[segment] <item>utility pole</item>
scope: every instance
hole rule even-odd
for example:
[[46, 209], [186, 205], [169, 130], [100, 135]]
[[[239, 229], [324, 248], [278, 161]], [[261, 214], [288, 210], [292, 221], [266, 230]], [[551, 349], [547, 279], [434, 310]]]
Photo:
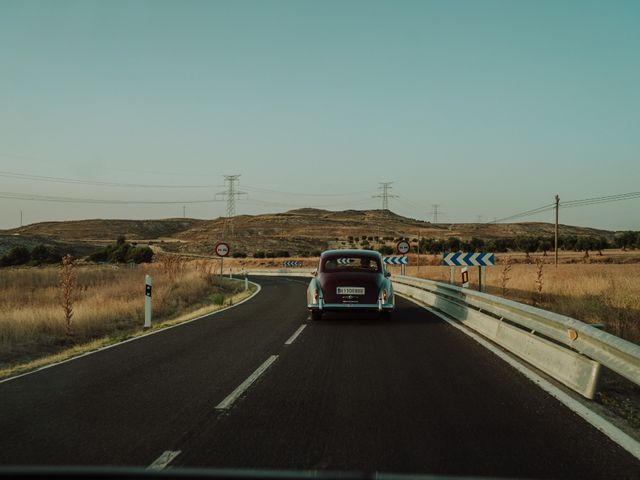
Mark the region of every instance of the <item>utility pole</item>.
[[182, 207], [183, 211], [183, 218], [186, 218], [186, 206], [184, 206]]
[[559, 220], [559, 208], [560, 198], [557, 193], [555, 196], [555, 239], [554, 243], [555, 253], [555, 263], [556, 269], [558, 266], [558, 242]]
[[478, 215], [477, 218], [477, 223], [482, 223], [482, 215]]
[[421, 232], [419, 229], [417, 240], [418, 238], [417, 251], [417, 262], [416, 260], [417, 271], [416, 276], [419, 276], [420, 268], [420, 248], [421, 236]]
[[20, 211], [20, 227], [24, 226], [23, 225], [23, 213], [21, 209]]
[[380, 182], [378, 189], [382, 190], [382, 193], [374, 196], [371, 198], [382, 198], [382, 210], [387, 211], [389, 210], [389, 198], [397, 198], [399, 195], [394, 195], [389, 193], [392, 188], [391, 186], [393, 182]]
[[247, 194], [238, 190], [239, 180], [240, 175], [224, 175], [226, 187], [225, 191], [217, 193], [216, 196], [219, 197], [226, 198], [227, 204], [227, 214], [223, 228], [223, 239], [227, 239], [227, 236], [234, 237], [233, 220], [234, 215], [235, 217], [236, 198]]
[[439, 204], [433, 204], [432, 207], [432, 212], [433, 224], [438, 223], [438, 210], [440, 206]]

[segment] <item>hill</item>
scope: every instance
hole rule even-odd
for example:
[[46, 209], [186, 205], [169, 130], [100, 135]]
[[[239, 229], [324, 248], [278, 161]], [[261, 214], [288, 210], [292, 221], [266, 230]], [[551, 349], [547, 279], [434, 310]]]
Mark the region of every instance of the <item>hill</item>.
[[[553, 236], [554, 224], [537, 222], [502, 224], [466, 223], [447, 224], [441, 223], [435, 224], [401, 216], [389, 211], [377, 210], [363, 210], [330, 211], [318, 209], [307, 208], [272, 214], [235, 216], [233, 220], [234, 233], [230, 240], [232, 251], [240, 251], [251, 254], [257, 251], [287, 251], [294, 255], [336, 247], [344, 247], [351, 243], [349, 237], [385, 239], [388, 243], [399, 237], [415, 238], [419, 236], [435, 238], [460, 237], [464, 239], [475, 237], [486, 239], [523, 236]], [[119, 236], [124, 236], [131, 242], [150, 243], [166, 251], [209, 255], [217, 241], [221, 240], [226, 219], [203, 220], [179, 218], [156, 220], [118, 220], [98, 219], [56, 222], [43, 222], [9, 230], [0, 231], [0, 252], [21, 241], [27, 243], [44, 242], [85, 252], [89, 247], [114, 241]], [[587, 236], [591, 235], [612, 238], [615, 232], [582, 227], [562, 225], [559, 232], [563, 235]]]

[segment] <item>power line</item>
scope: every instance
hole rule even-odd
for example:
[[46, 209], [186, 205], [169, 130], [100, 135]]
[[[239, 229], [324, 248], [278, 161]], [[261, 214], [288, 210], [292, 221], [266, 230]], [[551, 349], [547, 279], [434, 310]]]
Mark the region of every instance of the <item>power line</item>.
[[357, 195], [368, 194], [373, 193], [370, 191], [363, 191], [343, 193], [325, 193], [293, 192], [263, 188], [262, 187], [248, 186], [243, 184], [243, 188], [247, 190], [252, 191], [267, 193], [277, 194], [285, 196], [306, 196], [329, 197], [344, 197]]
[[487, 223], [499, 223], [519, 218], [533, 215], [551, 210], [555, 208], [555, 204], [551, 204], [545, 205], [540, 207], [522, 212], [498, 219]]
[[392, 188], [391, 186], [394, 182], [380, 182], [378, 189], [382, 190], [382, 194], [375, 195], [371, 198], [382, 198], [382, 210], [389, 211], [389, 198], [398, 198], [398, 195], [394, 195], [389, 193]]
[[91, 198], [66, 197], [32, 194], [25, 194], [9, 192], [0, 192], [0, 198], [7, 199], [33, 201], [82, 204], [128, 205], [134, 205], [155, 204], [160, 205], [183, 204], [188, 204], [211, 203], [216, 201], [213, 199], [188, 200], [178, 201], [170, 201], [124, 200], [95, 199]]
[[569, 201], [561, 203], [561, 207], [569, 208], [583, 206], [587, 205], [591, 205], [614, 202], [638, 198], [640, 198], [640, 192], [629, 192], [631, 193], [620, 194], [600, 197], [596, 197], [578, 200]]
[[[559, 203], [559, 208], [572, 208], [607, 203], [635, 199], [640, 198], [640, 192], [631, 192], [627, 193], [606, 196], [596, 197], [560, 202]], [[556, 209], [556, 203], [552, 203], [540, 207], [522, 212], [495, 220], [488, 223], [499, 223], [507, 221], [547, 212]]]
[[132, 188], [165, 188], [170, 189], [205, 188], [211, 188], [211, 185], [178, 185], [156, 184], [141, 184], [114, 182], [95, 181], [58, 177], [19, 173], [4, 171], [0, 171], [0, 177], [24, 180], [38, 181], [52, 183], [75, 184], [95, 186], [121, 187]]

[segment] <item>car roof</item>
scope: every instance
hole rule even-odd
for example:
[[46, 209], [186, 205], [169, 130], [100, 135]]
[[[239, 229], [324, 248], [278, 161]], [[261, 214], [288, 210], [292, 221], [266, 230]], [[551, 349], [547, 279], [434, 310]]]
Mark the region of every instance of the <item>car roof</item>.
[[335, 249], [333, 250], [328, 250], [321, 253], [321, 258], [331, 257], [344, 255], [365, 256], [381, 259], [381, 254], [376, 251], [360, 249]]

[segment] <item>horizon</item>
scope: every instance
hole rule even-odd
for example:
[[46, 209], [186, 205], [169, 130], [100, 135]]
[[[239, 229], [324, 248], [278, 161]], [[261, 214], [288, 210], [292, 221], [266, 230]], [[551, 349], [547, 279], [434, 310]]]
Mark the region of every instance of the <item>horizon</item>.
[[631, 1], [587, 2], [431, 1], [326, 1], [233, 2], [167, 1], [110, 2], [62, 0], [58, 2], [0, 0], [0, 53], [2, 57], [0, 131], [0, 229], [41, 222], [89, 219], [219, 218], [226, 215], [224, 174], [241, 174], [236, 190], [248, 195], [236, 198], [235, 214], [259, 214], [308, 207], [335, 209], [381, 208], [380, 182], [392, 182], [388, 206], [403, 216], [436, 223], [483, 223], [510, 218], [554, 222], [554, 195], [561, 196], [560, 223], [617, 231], [640, 229], [638, 180], [640, 176], [640, 29], [640, 3]]
[[[48, 220], [26, 224], [22, 226], [0, 229], [0, 231], [5, 232], [25, 228], [39, 224], [52, 223], [82, 222], [101, 221], [105, 222], [118, 221], [144, 222], [149, 221], [155, 222], [170, 221], [187, 221], [191, 220], [200, 221], [223, 221], [229, 217], [223, 216], [212, 218], [182, 217], [150, 218], [87, 218], [68, 220]], [[452, 226], [459, 225], [517, 225], [538, 224], [553, 225], [554, 222], [537, 221], [533, 220], [498, 223], [456, 222], [442, 222], [434, 223], [428, 220], [424, 220], [405, 216], [391, 210], [389, 210], [390, 213], [401, 217], [408, 220], [421, 222], [432, 225], [448, 225]], [[355, 209], [335, 210], [323, 209], [311, 207], [302, 207], [280, 212], [270, 212], [255, 214], [237, 214], [233, 219], [244, 216], [254, 217], [259, 216], [279, 215], [282, 214], [293, 213], [300, 210], [312, 210], [320, 212], [335, 213], [358, 212], [382, 212], [382, 209], [366, 209], [361, 210]], [[565, 227], [597, 230], [612, 233], [619, 233], [629, 230], [621, 229], [615, 230], [598, 228], [585, 225], [579, 225], [560, 222], [558, 228]]]

